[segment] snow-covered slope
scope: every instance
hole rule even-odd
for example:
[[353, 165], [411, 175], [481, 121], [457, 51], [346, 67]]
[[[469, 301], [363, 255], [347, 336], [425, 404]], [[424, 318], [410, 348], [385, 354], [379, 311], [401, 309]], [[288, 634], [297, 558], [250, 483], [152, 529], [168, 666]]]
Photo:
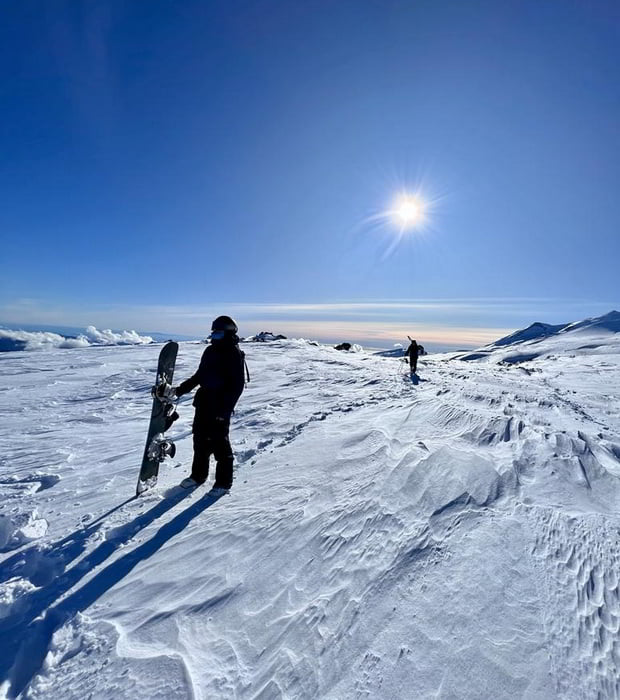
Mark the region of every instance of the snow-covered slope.
[[526, 328], [515, 332], [496, 341], [489, 346], [494, 347], [499, 347], [507, 345], [512, 345], [523, 342], [537, 340], [551, 336], [561, 331], [566, 328], [566, 324], [555, 325], [547, 324], [539, 322], [535, 322]]
[[454, 356], [464, 360], [476, 360], [487, 359], [493, 362], [518, 363], [536, 359], [572, 353], [576, 355], [590, 355], [594, 353], [611, 354], [620, 354], [620, 312], [612, 311], [606, 315], [568, 324], [552, 325], [537, 322], [528, 327], [496, 341], [473, 352], [461, 353]]
[[[1, 675], [7, 697], [52, 698], [616, 698], [620, 696], [620, 357], [613, 335], [593, 349], [571, 350], [573, 334], [566, 333], [568, 351], [517, 365], [457, 361], [448, 356], [424, 357], [413, 383], [400, 360], [361, 353], [349, 354], [294, 341], [244, 345], [253, 379], [240, 401], [231, 432], [238, 463], [233, 491], [217, 500], [205, 488], [189, 493], [174, 487], [187, 474], [191, 457], [191, 403], [184, 402], [172, 433], [179, 447], [175, 461], [162, 467], [158, 489], [132, 501], [150, 410], [149, 391], [160, 346], [103, 347], [1, 355], [0, 420]], [[204, 345], [181, 343], [176, 377], [179, 381], [195, 370]]]

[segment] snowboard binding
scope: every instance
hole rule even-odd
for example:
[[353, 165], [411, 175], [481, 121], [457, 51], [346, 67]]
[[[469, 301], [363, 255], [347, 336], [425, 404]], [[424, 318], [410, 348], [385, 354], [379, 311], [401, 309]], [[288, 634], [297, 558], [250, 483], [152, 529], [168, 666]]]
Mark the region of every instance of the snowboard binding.
[[166, 457], [174, 458], [176, 451], [176, 446], [172, 441], [165, 439], [163, 433], [159, 433], [153, 437], [147, 451], [147, 455], [149, 459], [158, 463], [163, 462]]
[[152, 387], [151, 392], [152, 396], [160, 401], [164, 407], [164, 427], [163, 432], [166, 432], [179, 417], [179, 415], [176, 409], [177, 402], [174, 397], [176, 396], [171, 385], [162, 380]]
[[167, 431], [170, 427], [179, 417], [179, 415], [174, 406], [171, 406], [170, 412], [166, 414], [164, 431]]
[[156, 385], [151, 388], [151, 395], [155, 398], [159, 399], [164, 404], [176, 404], [176, 394], [174, 388], [163, 379], [165, 378], [159, 377]]

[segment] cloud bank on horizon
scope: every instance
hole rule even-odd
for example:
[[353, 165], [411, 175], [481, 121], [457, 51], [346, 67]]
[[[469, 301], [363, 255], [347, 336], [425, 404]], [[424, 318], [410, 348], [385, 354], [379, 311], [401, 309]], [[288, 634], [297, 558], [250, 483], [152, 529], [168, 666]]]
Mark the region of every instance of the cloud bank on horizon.
[[82, 348], [97, 345], [141, 345], [153, 342], [152, 337], [139, 335], [135, 330], [126, 330], [119, 332], [114, 332], [110, 329], [100, 330], [91, 325], [86, 328], [85, 332], [75, 337], [67, 337], [58, 333], [42, 331], [29, 331], [6, 329], [0, 328], [0, 350], [38, 350], [56, 348]]
[[[248, 336], [265, 330], [297, 337], [309, 337], [325, 342], [355, 342], [365, 345], [387, 346], [406, 340], [407, 335], [417, 336], [428, 348], [476, 347], [496, 340], [535, 321], [558, 323], [603, 314], [620, 304], [612, 301], [597, 303], [576, 299], [568, 300], [525, 298], [507, 298], [489, 299], [461, 298], [457, 299], [404, 299], [361, 301], [336, 301], [321, 303], [250, 303], [228, 302], [185, 305], [163, 304], [90, 306], [88, 310], [75, 306], [57, 306], [35, 299], [22, 299], [0, 306], [0, 322], [17, 326], [21, 324], [39, 324], [84, 327], [88, 325], [109, 328], [134, 328], [145, 334], [156, 332], [187, 335], [200, 338], [207, 335], [213, 318], [223, 313], [234, 316], [239, 325], [241, 335]], [[92, 343], [103, 341], [89, 337]]]

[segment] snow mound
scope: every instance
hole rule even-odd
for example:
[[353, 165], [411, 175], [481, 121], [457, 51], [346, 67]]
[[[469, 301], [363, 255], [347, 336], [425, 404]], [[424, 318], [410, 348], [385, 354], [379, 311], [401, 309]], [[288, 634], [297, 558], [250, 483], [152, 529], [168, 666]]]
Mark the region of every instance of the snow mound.
[[286, 347], [297, 348], [307, 348], [308, 346], [317, 347], [325, 347], [317, 341], [310, 339], [301, 337], [299, 338], [290, 338], [281, 344]]
[[408, 498], [410, 505], [415, 506], [418, 512], [432, 518], [456, 509], [467, 507], [472, 508], [489, 506], [500, 497], [506, 487], [500, 475], [491, 462], [478, 454], [455, 449], [448, 446], [443, 446], [417, 464], [410, 474], [402, 489], [403, 494]]
[[23, 601], [36, 587], [28, 580], [19, 578], [15, 578], [4, 583], [0, 589], [0, 621], [21, 611]]
[[67, 337], [57, 333], [41, 331], [25, 331], [0, 328], [0, 352], [29, 350], [47, 350], [57, 348], [82, 348], [97, 345], [113, 346], [118, 345], [139, 345], [152, 343], [153, 339], [149, 336], [141, 336], [134, 330], [126, 330], [116, 333], [109, 329], [99, 330], [93, 326], [88, 326], [83, 334], [73, 337]]
[[37, 510], [35, 509], [30, 512], [20, 513], [11, 517], [4, 515], [0, 515], [0, 551], [7, 551], [18, 547], [28, 542], [41, 538], [47, 533], [48, 523], [45, 519], [40, 517]]

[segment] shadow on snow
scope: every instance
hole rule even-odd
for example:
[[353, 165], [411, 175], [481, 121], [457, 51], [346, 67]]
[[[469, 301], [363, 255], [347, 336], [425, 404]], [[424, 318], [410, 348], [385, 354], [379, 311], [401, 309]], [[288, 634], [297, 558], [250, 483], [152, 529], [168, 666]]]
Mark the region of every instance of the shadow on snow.
[[[132, 497], [112, 508], [78, 530], [42, 550], [37, 543], [20, 547], [18, 551], [3, 561], [0, 570], [0, 584], [16, 578], [26, 578], [37, 587], [45, 586], [54, 578], [62, 574], [69, 563], [79, 557], [85, 549], [90, 537], [94, 535], [106, 518], [137, 498], [137, 495]], [[141, 518], [135, 518], [135, 532], [144, 526], [137, 522]], [[150, 521], [159, 516], [155, 515]]]
[[408, 377], [412, 383], [412, 384], [417, 386], [420, 382], [424, 382], [428, 380], [422, 378], [421, 379], [417, 373], [411, 372], [408, 376]]
[[[3, 640], [0, 650], [0, 681], [10, 681], [7, 697], [15, 698], [26, 688], [43, 663], [54, 632], [78, 613], [86, 609], [133, 570], [136, 565], [152, 556], [167, 542], [182, 531], [197, 516], [222, 497], [208, 493], [162, 526], [153, 537], [105, 567], [78, 589], [59, 602], [58, 601], [86, 575], [104, 562], [137, 533], [163, 515], [193, 492], [172, 490], [170, 496], [130, 522], [107, 532], [108, 538], [70, 569], [58, 577], [52, 573], [47, 581], [38, 583], [41, 587], [18, 601], [18, 610], [0, 622], [0, 630]], [[112, 509], [85, 528], [56, 543], [46, 555], [61, 566], [77, 558], [85, 548], [87, 539], [96, 530], [91, 527], [127, 502]]]

